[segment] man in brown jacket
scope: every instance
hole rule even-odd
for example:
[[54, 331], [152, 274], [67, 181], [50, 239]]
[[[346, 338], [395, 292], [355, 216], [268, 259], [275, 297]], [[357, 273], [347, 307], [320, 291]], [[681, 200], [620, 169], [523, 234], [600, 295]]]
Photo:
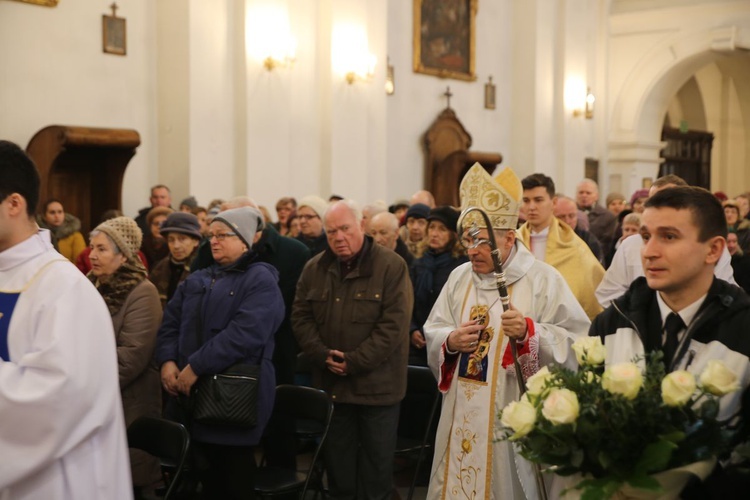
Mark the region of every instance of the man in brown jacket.
[[413, 299], [407, 266], [400, 256], [378, 245], [365, 235], [361, 212], [351, 201], [341, 201], [332, 205], [325, 214], [324, 222], [329, 248], [309, 261], [299, 279], [292, 315], [292, 324], [298, 343], [313, 365], [313, 384], [330, 394], [336, 405], [324, 452], [331, 498], [391, 499], [392, 467], [400, 402], [405, 395], [410, 321]]

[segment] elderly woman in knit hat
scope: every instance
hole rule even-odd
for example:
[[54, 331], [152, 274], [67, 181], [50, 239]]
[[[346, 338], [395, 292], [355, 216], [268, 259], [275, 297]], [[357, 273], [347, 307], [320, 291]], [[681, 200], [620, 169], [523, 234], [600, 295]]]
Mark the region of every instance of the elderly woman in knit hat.
[[299, 233], [296, 239], [306, 245], [310, 250], [313, 256], [327, 249], [328, 247], [328, 241], [324, 229], [324, 224], [323, 219], [330, 203], [317, 196], [311, 195], [302, 198], [299, 202], [297, 211], [297, 215], [299, 222]]
[[[165, 413], [167, 417], [187, 422], [191, 435], [191, 445], [198, 458], [197, 473], [203, 486], [203, 498], [247, 498], [253, 487], [255, 467], [253, 448], [260, 440], [273, 408], [275, 388], [275, 374], [272, 362], [274, 335], [284, 316], [284, 303], [277, 283], [279, 274], [274, 267], [260, 261], [252, 248], [262, 234], [263, 223], [262, 214], [252, 206], [224, 210], [215, 216], [209, 227], [209, 238], [214, 264], [191, 274], [178, 288], [165, 310], [164, 322], [159, 330], [155, 358], [161, 369], [162, 385], [170, 396]], [[179, 407], [177, 396], [189, 394], [198, 377], [220, 373], [236, 363], [259, 365], [260, 369], [257, 408], [257, 426], [249, 428], [226, 427], [192, 421]]]
[[607, 195], [606, 200], [606, 207], [613, 215], [617, 217], [626, 207], [625, 203], [626, 199], [624, 195], [618, 192], [612, 192]]
[[463, 248], [458, 240], [457, 232], [458, 212], [449, 206], [442, 206], [430, 210], [426, 218], [427, 222], [426, 236], [422, 243], [422, 256], [414, 261], [409, 271], [414, 289], [414, 305], [411, 324], [411, 339], [409, 364], [427, 366], [423, 327], [437, 298], [451, 273], [456, 267], [468, 261]]
[[169, 255], [157, 263], [150, 272], [149, 279], [157, 287], [163, 308], [173, 296], [178, 284], [186, 279], [190, 272], [190, 266], [197, 253], [197, 249], [202, 239], [199, 220], [195, 215], [183, 212], [176, 212], [169, 215], [166, 220], [162, 223], [160, 231], [162, 236], [166, 239], [169, 250]]
[[[161, 409], [161, 393], [158, 371], [152, 361], [156, 342], [156, 335], [163, 315], [156, 287], [146, 279], [146, 270], [137, 255], [141, 245], [142, 233], [136, 222], [128, 217], [117, 217], [101, 223], [90, 234], [90, 251], [91, 270], [87, 275], [102, 296], [111, 314], [116, 340], [120, 386], [126, 425], [130, 424], [139, 417], [144, 415], [159, 416]], [[131, 465], [134, 487], [139, 488], [152, 484], [160, 478], [159, 461], [142, 452], [131, 450]]]

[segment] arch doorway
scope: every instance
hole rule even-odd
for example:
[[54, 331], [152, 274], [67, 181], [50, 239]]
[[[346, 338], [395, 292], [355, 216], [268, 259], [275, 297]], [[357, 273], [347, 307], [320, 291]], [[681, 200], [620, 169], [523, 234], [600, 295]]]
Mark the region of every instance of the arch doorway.
[[713, 136], [708, 155], [701, 160], [704, 166], [708, 164], [708, 181], [697, 182], [698, 174], [690, 180], [713, 191], [722, 190], [732, 197], [750, 188], [750, 85], [750, 50], [741, 46], [737, 40], [750, 40], [750, 26], [744, 28], [734, 26], [727, 28], [706, 30], [668, 39], [645, 54], [632, 69], [613, 105], [608, 148], [608, 170], [611, 178], [616, 177], [625, 193], [641, 187], [642, 183], [659, 175], [663, 157], [665, 128], [687, 134], [695, 132]]

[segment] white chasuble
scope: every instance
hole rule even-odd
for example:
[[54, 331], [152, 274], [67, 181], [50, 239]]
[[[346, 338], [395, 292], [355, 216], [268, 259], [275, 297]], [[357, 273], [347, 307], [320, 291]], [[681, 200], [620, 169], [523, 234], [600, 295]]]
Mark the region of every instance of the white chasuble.
[[[474, 274], [471, 263], [466, 263], [453, 271], [436, 302], [424, 327], [429, 364], [443, 393], [443, 402], [436, 436], [434, 458], [427, 498], [431, 500], [446, 499], [502, 500], [539, 498], [531, 465], [515, 453], [512, 444], [500, 440], [499, 412], [510, 402], [519, 399], [519, 390], [510, 347], [500, 328], [502, 309], [493, 275]], [[519, 360], [525, 378], [536, 371], [536, 367], [557, 363], [573, 368], [578, 366], [569, 346], [576, 338], [587, 334], [590, 323], [585, 313], [560, 274], [552, 267], [538, 260], [517, 239], [514, 251], [503, 264], [511, 294], [511, 304], [526, 317], [529, 328], [529, 340], [519, 345]], [[487, 326], [492, 330], [483, 339], [486, 344], [478, 346], [474, 353], [463, 356], [446, 355], [445, 349], [448, 336], [472, 315], [482, 316], [481, 305], [487, 308]]]
[[[461, 323], [477, 320], [486, 327], [481, 333], [476, 350], [472, 353], [459, 354], [452, 384], [456, 384], [454, 417], [449, 439], [445, 465], [442, 499], [489, 499], [492, 490], [494, 445], [497, 438], [496, 434], [497, 416], [494, 410], [498, 405], [496, 398], [502, 399], [504, 403], [515, 398], [519, 392], [508, 339], [503, 335], [501, 324], [502, 305], [497, 290], [477, 290], [473, 283], [469, 283], [462, 308]], [[526, 378], [538, 370], [538, 343], [530, 341], [531, 347], [519, 350], [519, 359]], [[510, 391], [506, 391], [508, 382], [511, 386]], [[503, 372], [503, 376], [498, 376], [497, 370]]]

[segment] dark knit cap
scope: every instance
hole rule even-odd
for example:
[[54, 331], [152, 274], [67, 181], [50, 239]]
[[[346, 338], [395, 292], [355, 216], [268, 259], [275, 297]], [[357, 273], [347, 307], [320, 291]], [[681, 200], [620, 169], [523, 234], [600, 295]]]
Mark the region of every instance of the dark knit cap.
[[427, 218], [430, 212], [430, 208], [424, 204], [418, 203], [410, 206], [406, 213], [406, 221], [411, 217], [416, 218], [428, 219]]
[[174, 212], [168, 216], [166, 220], [161, 224], [160, 233], [165, 237], [171, 232], [184, 234], [200, 240], [202, 236], [200, 232], [200, 224], [196, 216], [192, 214], [184, 212]]
[[398, 200], [388, 207], [389, 212], [394, 213], [398, 210], [404, 208], [408, 210], [409, 206], [410, 206], [408, 201], [406, 200]]
[[194, 196], [190, 196], [186, 198], [180, 203], [180, 207], [185, 206], [189, 207], [191, 210], [197, 207], [198, 205], [196, 198]]
[[452, 206], [444, 205], [430, 210], [427, 220], [429, 221], [436, 220], [441, 222], [445, 225], [447, 229], [453, 232], [457, 232], [457, 224], [460, 213], [451, 207]]

